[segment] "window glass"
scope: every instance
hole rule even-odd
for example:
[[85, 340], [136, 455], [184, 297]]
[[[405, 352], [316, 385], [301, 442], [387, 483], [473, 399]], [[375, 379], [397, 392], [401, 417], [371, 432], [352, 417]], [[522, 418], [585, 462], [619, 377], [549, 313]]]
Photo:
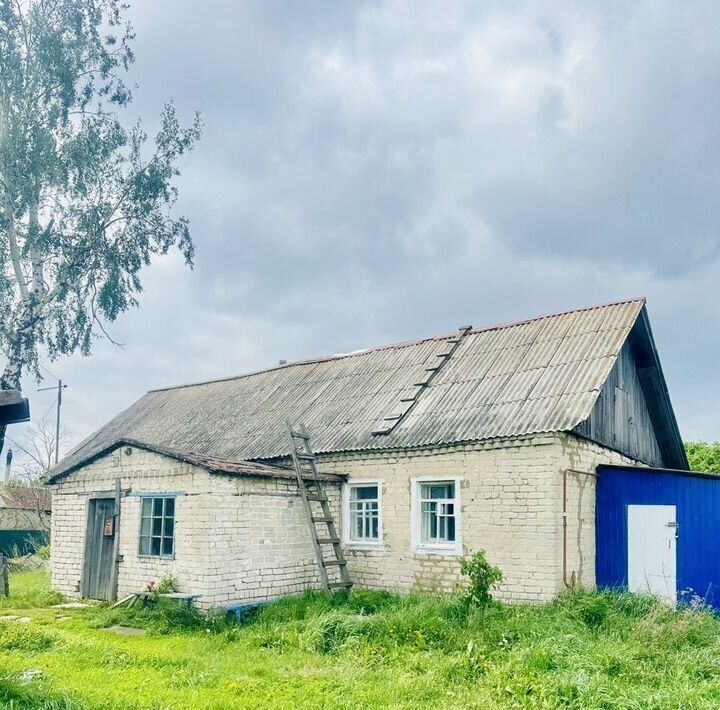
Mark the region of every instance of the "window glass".
[[379, 486], [375, 484], [357, 484], [350, 487], [349, 517], [350, 521], [350, 539], [354, 542], [377, 542], [379, 538]]
[[434, 483], [422, 484], [422, 497], [425, 499], [439, 499], [454, 498], [454, 482], [449, 482], [447, 483]]
[[422, 483], [420, 487], [421, 543], [428, 544], [443, 544], [456, 542], [456, 519], [455, 482], [433, 482], [431, 483]]
[[140, 529], [139, 554], [155, 556], [172, 556], [174, 552], [174, 524], [175, 502], [174, 497], [156, 496], [142, 498]]

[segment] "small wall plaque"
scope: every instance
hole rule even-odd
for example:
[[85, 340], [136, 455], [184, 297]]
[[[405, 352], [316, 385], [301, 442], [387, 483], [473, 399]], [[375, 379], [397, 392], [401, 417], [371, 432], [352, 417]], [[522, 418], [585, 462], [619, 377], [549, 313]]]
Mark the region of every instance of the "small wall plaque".
[[105, 522], [103, 531], [103, 535], [107, 537], [112, 537], [114, 534], [114, 517], [110, 517], [105, 520]]

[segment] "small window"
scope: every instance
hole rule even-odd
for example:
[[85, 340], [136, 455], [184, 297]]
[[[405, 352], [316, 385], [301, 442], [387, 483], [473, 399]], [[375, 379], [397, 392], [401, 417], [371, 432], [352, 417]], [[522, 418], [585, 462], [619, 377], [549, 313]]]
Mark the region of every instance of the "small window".
[[349, 513], [350, 524], [349, 537], [351, 542], [379, 542], [379, 484], [350, 484]]
[[174, 553], [174, 531], [175, 497], [143, 497], [142, 501], [140, 535], [139, 554], [148, 556], [171, 557]]
[[432, 482], [430, 483], [422, 483], [420, 487], [421, 519], [421, 544], [433, 544], [454, 543], [456, 539], [456, 515], [455, 482]]

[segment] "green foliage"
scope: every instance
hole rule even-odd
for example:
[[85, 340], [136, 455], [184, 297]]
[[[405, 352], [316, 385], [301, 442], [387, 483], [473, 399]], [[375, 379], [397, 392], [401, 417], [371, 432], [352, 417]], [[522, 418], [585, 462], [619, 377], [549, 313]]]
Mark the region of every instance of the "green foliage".
[[126, 128], [120, 118], [133, 98], [122, 77], [133, 60], [133, 29], [125, 19], [127, 6], [115, 0], [24, 0], [0, 3], [0, 315], [0, 346], [8, 354], [8, 364], [0, 380], [1, 387], [19, 386], [21, 373], [27, 369], [37, 374], [38, 348], [43, 347], [51, 357], [76, 351], [89, 355], [93, 336], [105, 334], [104, 324], [136, 304], [141, 289], [140, 272], [155, 257], [177, 247], [191, 266], [194, 249], [186, 219], [171, 214], [177, 198], [178, 161], [200, 137], [199, 117], [188, 127], [181, 126], [172, 102], [165, 105], [154, 140], [150, 141], [140, 122]]
[[155, 581], [151, 581], [148, 585], [147, 589], [152, 595], [151, 599], [156, 602], [157, 602], [161, 594], [173, 593], [178, 591], [178, 584], [176, 579], [171, 575], [166, 575], [157, 584]]
[[42, 682], [28, 683], [24, 678], [22, 673], [6, 673], [0, 675], [0, 702], [3, 708], [14, 710], [89, 710], [89, 705], [73, 699], [68, 695], [52, 693]]
[[713, 473], [720, 474], [720, 442], [707, 443], [699, 440], [699, 442], [685, 442], [685, 448], [691, 470], [699, 472]]
[[40, 559], [46, 561], [50, 559], [51, 553], [51, 549], [49, 545], [44, 545], [36, 548], [35, 555]]
[[[239, 626], [197, 615], [198, 626], [176, 617], [162, 627], [160, 608], [119, 612], [105, 605], [79, 610], [32, 609], [25, 612], [34, 621], [21, 627], [10, 622], [0, 670], [0, 704], [37, 708], [229, 708], [340, 708], [363, 707], [521, 708], [591, 710], [663, 708], [710, 709], [720, 705], [720, 619], [710, 613], [671, 609], [648, 597], [614, 593], [569, 592], [550, 605], [510, 607], [496, 602], [481, 610], [456, 596], [399, 595], [359, 590], [341, 598], [312, 593], [274, 603], [258, 611], [247, 624]], [[146, 624], [148, 636], [128, 638], [104, 630], [109, 623]], [[13, 592], [25, 597], [26, 573], [11, 578]], [[175, 604], [173, 614], [185, 614]], [[42, 675], [27, 677], [28, 669]], [[60, 613], [69, 621], [57, 622]]]
[[505, 579], [502, 571], [488, 561], [484, 550], [479, 550], [471, 558], [460, 559], [461, 573], [469, 578], [469, 586], [465, 593], [468, 601], [475, 606], [485, 607], [492, 601], [491, 590], [495, 589]]
[[29, 571], [10, 575], [10, 597], [0, 596], [0, 614], [11, 613], [10, 610], [46, 607], [65, 602], [65, 598], [58, 592], [50, 588], [47, 571]]
[[23, 624], [14, 623], [0, 625], [0, 651], [5, 651], [20, 650], [32, 653], [44, 651], [51, 647], [54, 643], [54, 638], [45, 632], [29, 628]]
[[149, 601], [143, 606], [110, 608], [102, 606], [94, 612], [93, 624], [98, 628], [120, 625], [146, 629], [160, 635], [165, 635], [199, 631], [216, 634], [229, 632], [233, 626], [225, 621], [225, 614], [203, 614], [195, 608], [166, 599], [159, 598], [155, 601]]

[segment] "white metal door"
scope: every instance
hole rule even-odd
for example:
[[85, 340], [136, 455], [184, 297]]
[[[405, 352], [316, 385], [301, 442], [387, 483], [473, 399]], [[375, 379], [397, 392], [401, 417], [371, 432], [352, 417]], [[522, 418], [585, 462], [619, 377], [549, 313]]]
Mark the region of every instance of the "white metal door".
[[630, 591], [635, 592], [652, 594], [674, 604], [677, 599], [676, 558], [676, 505], [628, 505], [628, 585]]

